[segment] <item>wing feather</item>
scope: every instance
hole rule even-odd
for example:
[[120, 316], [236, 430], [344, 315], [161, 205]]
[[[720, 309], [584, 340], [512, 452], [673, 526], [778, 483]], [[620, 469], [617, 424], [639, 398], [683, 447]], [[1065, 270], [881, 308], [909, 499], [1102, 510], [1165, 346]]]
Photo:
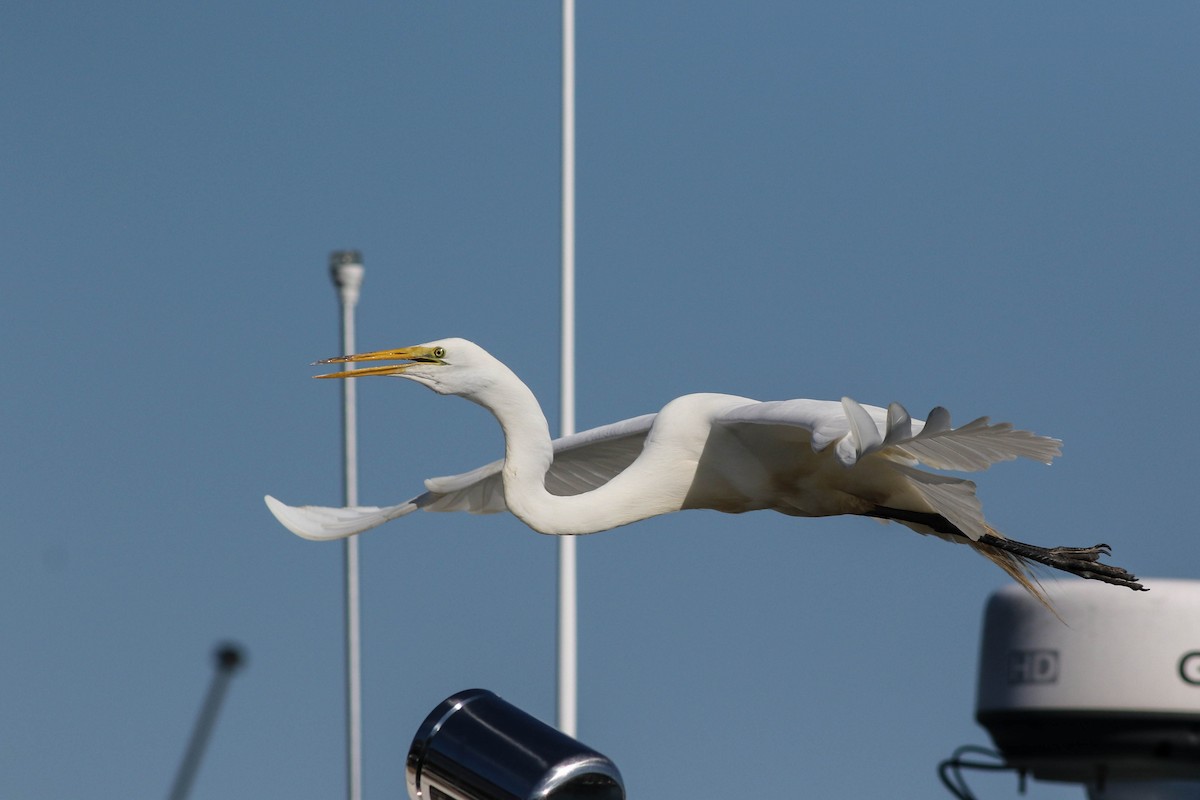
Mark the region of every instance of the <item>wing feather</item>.
[[339, 539], [374, 528], [390, 520], [410, 513], [419, 507], [416, 500], [388, 507], [364, 507], [342, 508], [311, 506], [292, 507], [269, 495], [264, 498], [269, 509], [281, 524], [301, 538], [318, 541]]
[[1017, 429], [1009, 423], [990, 424], [988, 418], [982, 417], [958, 428], [952, 427], [949, 413], [942, 407], [932, 409], [927, 420], [912, 419], [900, 403], [893, 403], [887, 409], [858, 403], [846, 397], [842, 402], [806, 400], [770, 401], [733, 408], [719, 419], [722, 424], [774, 424], [795, 426], [809, 430], [814, 452], [835, 444], [838, 457], [844, 465], [851, 466], [863, 457], [877, 452], [900, 461], [914, 461], [936, 469], [963, 471], [980, 471], [995, 463], [1021, 457], [1047, 463], [1062, 453], [1060, 440]]
[[[641, 451], [647, 433], [657, 415], [648, 414], [562, 437], [554, 441], [554, 460], [546, 477], [547, 490], [555, 494], [570, 495], [586, 492], [605, 484], [630, 465]], [[491, 513], [505, 510], [501, 476], [503, 460], [497, 460], [474, 470], [456, 475], [432, 478], [425, 480], [425, 487], [433, 498], [425, 509], [432, 511], [470, 511], [474, 513]]]
[[[720, 418], [720, 424], [791, 426], [809, 431], [812, 451], [821, 452], [833, 446], [837, 459], [848, 470], [869, 457], [886, 459], [903, 478], [908, 489], [919, 495], [926, 504], [974, 541], [988, 531], [973, 481], [927, 472], [916, 465], [942, 470], [978, 471], [998, 462], [1023, 457], [1047, 463], [1061, 452], [1061, 441], [1014, 428], [1010, 423], [991, 424], [985, 416], [958, 428], [952, 426], [949, 413], [941, 407], [933, 408], [927, 421], [912, 419], [903, 407], [893, 402], [887, 409], [862, 405], [846, 397], [839, 403], [802, 400], [768, 402], [733, 408]], [[857, 494], [861, 490], [865, 500], [881, 487], [878, 472], [864, 474], [862, 487], [852, 482], [842, 484], [841, 490]], [[743, 438], [746, 443], [755, 442], [764, 457], [778, 461], [778, 455], [766, 453], [763, 437]], [[774, 436], [772, 442], [786, 437]]]
[[[506, 510], [501, 473], [503, 461], [499, 460], [461, 474], [425, 480], [426, 492], [406, 502], [394, 506], [341, 508], [313, 506], [289, 506], [270, 496], [265, 498], [268, 508], [284, 526], [301, 537], [314, 540], [337, 539], [360, 533], [418, 509], [441, 512], [462, 511], [478, 514], [502, 512]], [[563, 437], [554, 442], [555, 458], [546, 478], [547, 489], [555, 494], [570, 495], [589, 491], [608, 482], [636, 459], [656, 415], [649, 414]]]
[[893, 402], [887, 407], [885, 446], [910, 439], [913, 435], [911, 417], [905, 408], [898, 403]]
[[927, 503], [973, 541], [977, 541], [987, 530], [981, 503], [976, 495], [976, 486], [972, 481], [925, 471], [898, 463], [895, 467], [910, 479], [910, 487], [923, 497]]
[[719, 417], [715, 422], [726, 425], [747, 424], [778, 424], [806, 429], [811, 435], [813, 451], [821, 451], [848, 434], [850, 429], [842, 404], [836, 401], [795, 399], [791, 400], [748, 403], [731, 408]]
[[962, 426], [930, 431], [928, 426], [909, 440], [895, 443], [895, 449], [920, 462], [937, 469], [965, 471], [980, 471], [995, 463], [1022, 457], [1048, 464], [1061, 453], [1061, 440], [1016, 429], [1009, 423], [989, 424], [988, 417], [982, 417]]
[[842, 438], [837, 447], [838, 458], [848, 466], [854, 463], [864, 455], [879, 449], [883, 445], [884, 439], [880, 432], [875, 420], [865, 407], [848, 397], [843, 397], [841, 404], [849, 426], [849, 435]]

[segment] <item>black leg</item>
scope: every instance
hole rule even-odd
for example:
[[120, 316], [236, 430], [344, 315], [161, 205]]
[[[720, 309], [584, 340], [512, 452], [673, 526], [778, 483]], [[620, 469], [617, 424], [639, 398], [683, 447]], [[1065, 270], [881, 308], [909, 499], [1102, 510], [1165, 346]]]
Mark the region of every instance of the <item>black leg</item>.
[[1101, 563], [1098, 558], [1109, 553], [1111, 549], [1106, 543], [1087, 548], [1077, 548], [1065, 547], [1045, 548], [985, 533], [978, 542], [1022, 558], [1064, 571], [1086, 579], [1094, 579], [1139, 591], [1146, 590], [1133, 574], [1117, 566]]
[[[1088, 579], [1097, 580], [1139, 591], [1146, 590], [1135, 576], [1122, 568], [1099, 562], [1100, 557], [1111, 553], [1111, 548], [1104, 543], [1090, 547], [1060, 547], [1046, 548], [1017, 541], [989, 533], [982, 536], [977, 543], [1005, 552], [1022, 559], [1035, 562]], [[922, 525], [936, 532], [970, 539], [944, 517], [938, 514], [905, 510], [880, 506], [863, 515]]]

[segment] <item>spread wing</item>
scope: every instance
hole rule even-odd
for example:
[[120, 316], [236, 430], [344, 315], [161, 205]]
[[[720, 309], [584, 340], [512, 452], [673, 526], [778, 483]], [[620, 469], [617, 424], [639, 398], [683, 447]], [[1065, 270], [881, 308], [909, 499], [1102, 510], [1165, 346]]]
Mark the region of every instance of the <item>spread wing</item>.
[[[299, 536], [313, 540], [338, 539], [362, 532], [419, 509], [430, 511], [463, 511], [479, 514], [507, 511], [501, 476], [502, 459], [461, 474], [427, 479], [425, 493], [394, 506], [341, 508], [310, 506], [291, 507], [270, 496], [265, 498], [268, 507], [280, 523]], [[554, 494], [571, 495], [589, 491], [606, 483], [630, 465], [637, 457], [656, 415], [648, 414], [563, 437], [554, 441], [554, 460], [546, 477], [546, 489]]]
[[733, 408], [719, 418], [722, 424], [772, 424], [802, 428], [810, 433], [813, 451], [821, 451], [833, 444], [841, 464], [850, 467], [863, 457], [877, 452], [897, 460], [907, 460], [938, 469], [960, 471], [981, 471], [995, 463], [1022, 457], [1046, 463], [1061, 454], [1061, 441], [1014, 428], [1010, 423], [991, 424], [987, 417], [981, 417], [958, 428], [952, 428], [949, 412], [939, 406], [932, 409], [927, 420], [913, 419], [899, 403], [892, 403], [886, 408], [859, 404], [848, 397], [839, 402], [804, 399], [755, 403]]
[[[772, 497], [745, 497], [747, 507], [773, 507], [784, 512], [811, 515], [853, 513], [851, 497], [862, 498], [864, 503], [879, 502], [873, 498], [904, 495], [919, 499], [910, 510], [938, 513], [974, 540], [987, 531], [973, 481], [927, 472], [918, 466], [955, 471], [980, 471], [995, 463], [1021, 457], [1048, 463], [1061, 452], [1061, 442], [1001, 423], [991, 424], [985, 416], [955, 429], [945, 408], [933, 408], [927, 420], [914, 419], [896, 402], [885, 408], [862, 405], [847, 397], [840, 401], [795, 400], [754, 403], [731, 408], [716, 420], [748, 451], [745, 455], [762, 464], [771, 481]], [[831, 453], [844, 469], [824, 474], [819, 481], [812, 477], [819, 466], [810, 466], [802, 448], [806, 442], [811, 453]], [[866, 462], [887, 462], [887, 469], [866, 469]]]

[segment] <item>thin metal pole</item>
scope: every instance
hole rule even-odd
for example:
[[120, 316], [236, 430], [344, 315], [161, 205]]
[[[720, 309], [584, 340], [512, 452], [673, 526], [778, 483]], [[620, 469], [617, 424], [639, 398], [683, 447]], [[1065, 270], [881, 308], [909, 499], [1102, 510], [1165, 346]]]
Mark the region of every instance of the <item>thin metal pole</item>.
[[[358, 537], [352, 536], [344, 539], [346, 652], [347, 797], [351, 800], [362, 800], [362, 733], [360, 599]], [[348, 354], [355, 353], [355, 308], [359, 298], [364, 272], [358, 251], [338, 251], [330, 255], [331, 276], [338, 291], [341, 309], [341, 353]], [[343, 482], [344, 506], [358, 506], [356, 394], [354, 380], [342, 381], [343, 438]]]
[[219, 646], [215, 653], [216, 669], [183, 759], [169, 795], [170, 800], [185, 800], [189, 793], [216, 721], [219, 710], [233, 674], [244, 662], [244, 652], [237, 644], [228, 643]]
[[[575, 0], [563, 0], [562, 57], [562, 255], [561, 436], [575, 433], [575, 317]], [[559, 730], [574, 737], [577, 732], [578, 678], [577, 665], [577, 583], [576, 538], [569, 535], [559, 537], [558, 695], [557, 719]]]

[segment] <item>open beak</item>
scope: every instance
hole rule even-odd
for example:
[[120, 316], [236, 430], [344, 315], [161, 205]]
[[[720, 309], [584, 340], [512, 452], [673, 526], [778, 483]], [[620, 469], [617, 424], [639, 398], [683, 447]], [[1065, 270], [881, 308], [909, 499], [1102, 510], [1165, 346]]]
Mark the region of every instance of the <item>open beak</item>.
[[417, 346], [352, 355], [346, 355], [317, 361], [313, 364], [333, 364], [372, 361], [406, 361], [410, 363], [382, 365], [313, 376], [319, 378], [351, 378], [382, 375], [401, 375], [409, 368], [417, 364], [426, 363], [443, 364], [442, 360], [434, 355], [435, 348]]

